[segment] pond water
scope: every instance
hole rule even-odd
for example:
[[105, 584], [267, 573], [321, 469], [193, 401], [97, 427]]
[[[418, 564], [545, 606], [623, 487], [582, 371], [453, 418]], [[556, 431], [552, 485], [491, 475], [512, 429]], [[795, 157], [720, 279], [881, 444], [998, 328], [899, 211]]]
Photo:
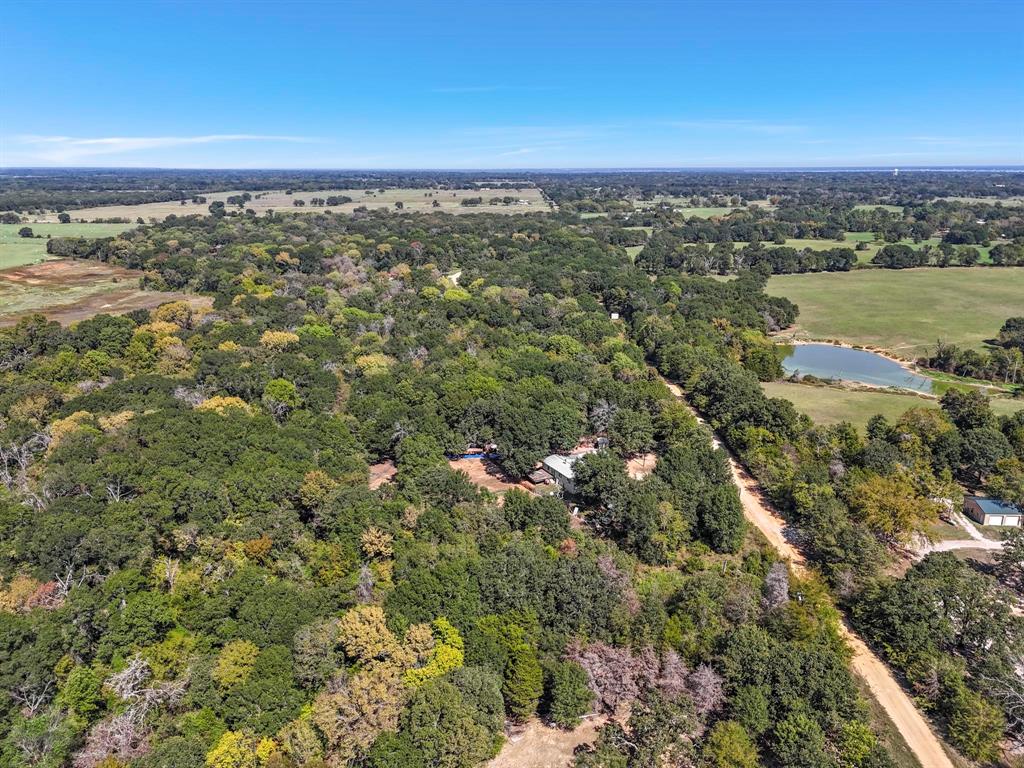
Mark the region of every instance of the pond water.
[[872, 352], [827, 344], [800, 344], [785, 348], [789, 351], [781, 363], [787, 374], [797, 373], [822, 378], [833, 378], [885, 387], [897, 387], [923, 392], [931, 392], [933, 380], [914, 373], [896, 362]]

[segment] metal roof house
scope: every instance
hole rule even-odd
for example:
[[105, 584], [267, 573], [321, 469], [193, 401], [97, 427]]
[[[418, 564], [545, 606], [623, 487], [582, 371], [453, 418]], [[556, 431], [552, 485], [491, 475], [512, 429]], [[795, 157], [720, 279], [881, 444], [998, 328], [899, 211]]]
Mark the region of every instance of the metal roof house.
[[1013, 504], [1005, 501], [974, 496], [966, 496], [964, 500], [964, 511], [968, 516], [981, 525], [1021, 527], [1021, 518], [1024, 514], [1020, 508]]
[[542, 460], [543, 467], [560, 487], [566, 492], [572, 494], [576, 493], [573, 466], [583, 455], [573, 455], [567, 456], [552, 454]]

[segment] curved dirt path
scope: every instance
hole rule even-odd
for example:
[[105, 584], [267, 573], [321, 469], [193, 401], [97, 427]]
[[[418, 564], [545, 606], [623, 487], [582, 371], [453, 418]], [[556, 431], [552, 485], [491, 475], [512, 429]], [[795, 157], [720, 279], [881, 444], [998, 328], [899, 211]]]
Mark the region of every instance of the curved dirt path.
[[[851, 666], [855, 673], [863, 679], [923, 768], [955, 768], [929, 724], [883, 662], [843, 621], [840, 631], [852, 651]], [[806, 562], [802, 554], [786, 537], [786, 523], [764, 498], [757, 481], [743, 468], [727, 449], [733, 481], [737, 485], [745, 517], [756, 526], [781, 555], [789, 560], [794, 571], [799, 574], [807, 573]], [[682, 390], [676, 385], [666, 382], [673, 395], [682, 400]], [[713, 440], [717, 447], [721, 442], [715, 434]]]

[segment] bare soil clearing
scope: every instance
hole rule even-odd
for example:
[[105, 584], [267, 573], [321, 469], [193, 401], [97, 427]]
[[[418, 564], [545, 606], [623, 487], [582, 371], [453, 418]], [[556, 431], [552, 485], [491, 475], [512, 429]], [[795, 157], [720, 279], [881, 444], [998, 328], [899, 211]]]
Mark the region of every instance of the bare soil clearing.
[[572, 763], [574, 750], [578, 745], [594, 743], [599, 729], [607, 720], [606, 716], [588, 718], [574, 730], [568, 731], [550, 727], [536, 720], [531, 720], [521, 732], [509, 737], [499, 755], [488, 763], [488, 768], [565, 768]]
[[518, 488], [529, 492], [533, 491], [534, 486], [526, 481], [519, 481], [508, 476], [499, 465], [487, 459], [464, 458], [447, 461], [453, 470], [463, 472], [467, 474], [472, 483], [498, 494], [502, 494], [514, 488]]
[[393, 461], [387, 460], [369, 466], [369, 478], [368, 485], [371, 490], [377, 489], [392, 479], [398, 471]]
[[65, 325], [102, 313], [121, 314], [137, 309], [150, 309], [171, 301], [185, 300], [197, 307], [211, 305], [210, 298], [174, 292], [145, 291], [138, 288], [138, 280], [142, 273], [94, 261], [67, 259], [55, 259], [36, 264], [0, 271], [0, 325], [13, 325], [22, 317], [37, 313]]

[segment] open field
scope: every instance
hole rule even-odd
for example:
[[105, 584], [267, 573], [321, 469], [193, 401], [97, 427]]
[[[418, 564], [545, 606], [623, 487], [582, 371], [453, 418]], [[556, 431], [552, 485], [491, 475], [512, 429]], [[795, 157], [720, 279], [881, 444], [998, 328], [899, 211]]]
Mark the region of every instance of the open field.
[[679, 212], [688, 217], [696, 216], [702, 218], [707, 218], [726, 215], [743, 207], [741, 206], [725, 206], [693, 207], [689, 205], [691, 198], [661, 196], [651, 200], [637, 200], [633, 203], [637, 209], [652, 208], [663, 203], [671, 204]]
[[[791, 401], [798, 411], [811, 417], [816, 423], [831, 424], [847, 421], [862, 429], [873, 415], [881, 414], [890, 420], [896, 420], [906, 411], [912, 408], [939, 408], [937, 399], [885, 391], [849, 390], [828, 386], [819, 386], [788, 382], [768, 382], [761, 385], [767, 396], [783, 398]], [[992, 398], [991, 403], [993, 412], [999, 415], [1008, 414], [1024, 409], [1024, 400], [1013, 400], [1002, 398]]]
[[938, 339], [974, 348], [982, 348], [984, 340], [994, 337], [1007, 317], [1024, 314], [1024, 268], [936, 268], [856, 270], [844, 273], [823, 273], [775, 276], [768, 281], [768, 294], [787, 297], [799, 305], [800, 310], [793, 336], [797, 338], [840, 341], [887, 350], [904, 359], [914, 359], [933, 347]]
[[635, 262], [636, 258], [645, 246], [641, 245], [634, 246], [625, 246], [625, 250], [631, 261]]
[[[314, 213], [329, 210], [335, 212], [350, 213], [358, 207], [395, 209], [395, 203], [402, 203], [404, 210], [421, 212], [438, 211], [452, 213], [495, 212], [504, 213], [545, 212], [551, 210], [538, 188], [532, 187], [509, 190], [480, 188], [465, 190], [409, 189], [364, 190], [342, 189], [311, 191], [297, 191], [289, 195], [285, 190], [253, 192], [253, 199], [244, 204], [246, 209], [250, 208], [261, 215], [270, 210], [281, 213], [294, 212]], [[201, 194], [208, 202], [200, 204], [187, 201], [184, 206], [177, 201], [131, 205], [100, 206], [67, 211], [74, 220], [90, 221], [99, 218], [126, 218], [133, 222], [140, 217], [147, 221], [151, 219], [161, 221], [168, 215], [209, 214], [209, 204], [215, 201], [226, 201], [228, 197], [242, 194], [242, 190]], [[332, 196], [349, 196], [353, 202], [329, 207], [311, 207], [308, 202], [313, 198], [326, 198]], [[490, 197], [514, 197], [517, 202], [510, 205], [486, 205]], [[462, 199], [482, 197], [486, 204], [475, 206], [461, 206]], [[41, 221], [56, 221], [56, 212], [37, 217]], [[296, 200], [306, 201], [303, 207], [294, 206]], [[437, 208], [432, 205], [435, 200], [440, 204]]]
[[138, 279], [141, 273], [93, 261], [66, 259], [55, 259], [32, 265], [0, 271], [0, 325], [12, 325], [23, 316], [38, 312], [65, 325], [102, 313], [119, 314], [142, 308], [152, 308], [167, 302], [185, 299], [196, 305], [210, 305], [210, 298], [171, 292], [144, 291], [138, 288]]
[[879, 204], [860, 204], [854, 206], [854, 210], [873, 210], [880, 208], [893, 213], [902, 213], [904, 209], [902, 206]]
[[[84, 224], [72, 223], [66, 224], [52, 223], [34, 224], [0, 224], [0, 270], [31, 264], [47, 258], [46, 245], [48, 236], [57, 237], [109, 237], [117, 235], [129, 228], [127, 224]], [[18, 235], [18, 231], [28, 225], [38, 237], [23, 238]]]

